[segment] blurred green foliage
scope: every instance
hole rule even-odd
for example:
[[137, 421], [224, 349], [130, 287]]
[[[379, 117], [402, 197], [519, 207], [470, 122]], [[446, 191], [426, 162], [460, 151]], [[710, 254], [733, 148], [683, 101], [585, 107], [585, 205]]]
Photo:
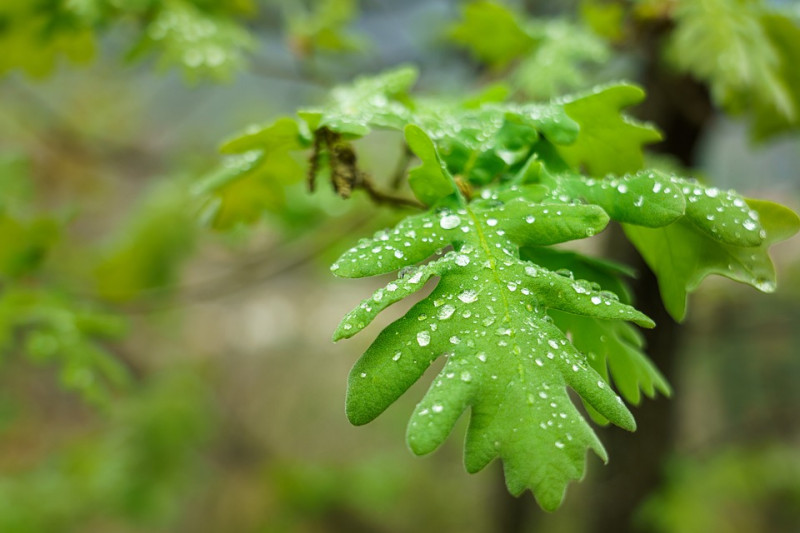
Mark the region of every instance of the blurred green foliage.
[[674, 458], [668, 465], [667, 481], [664, 487], [649, 499], [640, 510], [637, 520], [654, 531], [698, 533], [712, 530], [721, 532], [756, 531], [790, 531], [800, 520], [800, 457], [793, 446], [773, 444], [759, 447], [729, 447], [717, 451], [711, 458]]
[[755, 0], [715, 0], [701, 2], [680, 2], [674, 12], [676, 27], [665, 50], [667, 59], [678, 68], [688, 72], [708, 84], [716, 101], [733, 114], [750, 113], [753, 117], [753, 136], [760, 139], [800, 126], [800, 86], [798, 82], [796, 66], [800, 57], [800, 31], [797, 14], [772, 8], [769, 3]]
[[202, 474], [201, 451], [208, 443], [215, 416], [206, 385], [192, 368], [172, 370], [138, 389], [125, 399], [116, 401], [104, 421], [83, 437], [75, 439], [46, 460], [30, 469], [0, 480], [0, 530], [17, 533], [66, 532], [119, 527], [125, 524], [147, 530], [158, 528], [178, 518], [183, 504], [190, 499]]

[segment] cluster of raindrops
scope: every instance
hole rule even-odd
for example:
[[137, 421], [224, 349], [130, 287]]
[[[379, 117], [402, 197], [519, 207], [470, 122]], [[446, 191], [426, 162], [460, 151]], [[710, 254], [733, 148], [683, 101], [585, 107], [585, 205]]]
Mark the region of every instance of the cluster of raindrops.
[[687, 215], [694, 224], [711, 235], [716, 239], [729, 244], [749, 246], [757, 245], [767, 237], [766, 230], [761, 226], [758, 213], [749, 207], [744, 199], [733, 190], [721, 190], [715, 187], [706, 186], [697, 182], [673, 177], [672, 180], [680, 189], [687, 201]]

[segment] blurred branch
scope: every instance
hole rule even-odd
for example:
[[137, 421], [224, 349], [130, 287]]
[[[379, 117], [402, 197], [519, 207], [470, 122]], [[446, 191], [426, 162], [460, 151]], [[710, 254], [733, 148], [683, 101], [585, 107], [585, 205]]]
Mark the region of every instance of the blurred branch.
[[[337, 225], [335, 235], [320, 245], [315, 246], [303, 240], [290, 246], [297, 250], [281, 262], [274, 258], [285, 256], [290, 243], [282, 243], [262, 251], [247, 261], [233, 267], [230, 271], [215, 278], [179, 286], [156, 287], [141, 292], [142, 299], [126, 304], [120, 304], [121, 310], [130, 314], [142, 314], [171, 309], [224, 297], [262, 283], [305, 265], [336, 247], [344, 240], [348, 239], [366, 225], [374, 217], [370, 216], [358, 216], [344, 225]], [[176, 293], [174, 299], [167, 301], [157, 301], [170, 293]]]
[[[71, 147], [78, 147], [95, 157], [130, 160], [152, 157], [152, 151], [137, 145], [118, 142], [114, 142], [110, 137], [97, 135], [82, 129], [47, 100], [18, 80], [12, 78], [9, 85], [18, 96], [29, 101], [36, 112], [44, 115], [48, 123], [52, 125], [50, 129], [64, 133], [63, 139], [68, 140]], [[45, 138], [43, 132], [26, 122], [21, 122], [19, 126], [26, 127], [33, 137], [38, 139], [40, 146], [48, 151], [53, 152], [52, 142]]]
[[320, 93], [329, 91], [332, 88], [333, 84], [316, 76], [280, 68], [267, 63], [262, 58], [254, 57], [251, 60], [249, 71], [254, 74], [268, 80], [280, 81], [305, 86], [320, 91]]
[[405, 142], [402, 143], [401, 153], [391, 179], [391, 187], [393, 191], [399, 189], [407, 173], [409, 167], [414, 157], [413, 153]]

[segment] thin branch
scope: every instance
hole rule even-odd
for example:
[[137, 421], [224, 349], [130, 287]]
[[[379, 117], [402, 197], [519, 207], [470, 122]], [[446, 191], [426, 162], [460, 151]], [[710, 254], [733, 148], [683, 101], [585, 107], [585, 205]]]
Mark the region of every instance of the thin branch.
[[402, 145], [402, 152], [398, 161], [390, 183], [392, 190], [398, 190], [402, 184], [403, 180], [414, 157], [413, 153], [405, 142]]
[[[310, 247], [303, 243], [295, 245], [300, 251], [282, 261], [275, 261], [274, 258], [285, 255], [287, 246], [285, 242], [260, 253], [253, 259], [236, 266], [229, 271], [217, 277], [180, 286], [172, 286], [156, 287], [140, 292], [141, 298], [135, 301], [117, 306], [120, 311], [130, 314], [145, 314], [158, 311], [164, 311], [220, 298], [260, 284], [305, 265], [339, 245], [341, 241], [350, 236], [369, 221], [370, 217], [360, 216], [350, 221], [346, 225], [337, 227], [336, 235], [320, 246]], [[159, 301], [159, 299], [172, 293], [176, 293], [175, 297], [168, 301]]]
[[366, 173], [362, 173], [361, 177], [356, 187], [364, 189], [372, 200], [377, 204], [385, 205], [389, 205], [397, 207], [407, 207], [417, 209], [424, 209], [426, 206], [414, 199], [406, 198], [384, 193], [376, 189], [370, 178]]

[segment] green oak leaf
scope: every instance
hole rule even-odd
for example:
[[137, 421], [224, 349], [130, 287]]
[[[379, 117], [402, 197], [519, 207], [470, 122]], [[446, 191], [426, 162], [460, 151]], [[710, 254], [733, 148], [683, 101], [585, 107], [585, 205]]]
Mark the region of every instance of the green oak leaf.
[[551, 189], [551, 195], [561, 200], [580, 199], [603, 208], [611, 218], [620, 222], [653, 228], [666, 226], [684, 217], [698, 230], [721, 242], [738, 246], [758, 246], [765, 236], [757, 215], [747, 204], [744, 198], [734, 192], [703, 185], [695, 180], [670, 176], [658, 171], [641, 171], [635, 174], [618, 177], [610, 175], [602, 179], [589, 178], [571, 173], [551, 174], [546, 171], [540, 172], [540, 182]]
[[[688, 294], [696, 289], [705, 277], [716, 274], [750, 285], [764, 292], [774, 292], [776, 285], [775, 270], [767, 252], [771, 245], [794, 235], [800, 228], [800, 218], [785, 206], [762, 200], [747, 200], [746, 204], [734, 196], [734, 209], [729, 210], [718, 205], [704, 214], [698, 211], [693, 217], [686, 216], [667, 226], [660, 228], [649, 228], [624, 224], [625, 233], [657, 276], [662, 299], [669, 313], [679, 322], [685, 317]], [[727, 242], [738, 233], [741, 237], [742, 246]], [[754, 232], [762, 239], [758, 245], [752, 245]], [[745, 208], [748, 212], [743, 218], [740, 214]]]
[[213, 227], [220, 229], [228, 229], [240, 223], [252, 223], [268, 211], [279, 209], [284, 205], [284, 187], [303, 179], [304, 175], [303, 168], [292, 156], [292, 152], [306, 147], [307, 143], [301, 130], [301, 126], [293, 119], [281, 118], [270, 124], [250, 127], [243, 133], [225, 142], [221, 148], [222, 152], [230, 154], [217, 169], [199, 182], [194, 189], [194, 193], [207, 198], [204, 209], [204, 216]]
[[330, 102], [325, 107], [308, 109], [298, 112], [299, 116], [306, 121], [312, 131], [323, 127], [352, 138], [357, 138], [368, 134], [373, 127], [401, 130], [407, 124], [411, 122], [412, 113], [408, 105], [407, 93], [418, 77], [417, 69], [409, 66], [404, 66], [373, 76], [359, 77], [351, 84], [338, 87], [332, 90]]
[[607, 320], [569, 314], [554, 310], [549, 312], [555, 323], [569, 337], [576, 348], [586, 356], [588, 364], [593, 368], [610, 384], [612, 378], [615, 386], [625, 400], [637, 406], [641, 400], [640, 390], [650, 397], [654, 397], [657, 391], [667, 396], [671, 395], [671, 388], [664, 377], [644, 353], [644, 339], [640, 332], [628, 323], [617, 320]]
[[[599, 319], [593, 317], [571, 314], [551, 309], [548, 313], [557, 325], [586, 357], [588, 362], [610, 385], [612, 376], [615, 386], [625, 400], [637, 406], [641, 400], [640, 389], [649, 397], [653, 397], [657, 391], [669, 397], [671, 390], [666, 380], [643, 352], [644, 344], [643, 336], [632, 326], [624, 321]], [[623, 265], [586, 256], [580, 253], [546, 247], [527, 247], [521, 249], [521, 257], [550, 269], [569, 273], [581, 281], [586, 289], [612, 291], [623, 303], [631, 303], [630, 289], [620, 277], [633, 275], [632, 270]], [[604, 417], [586, 404], [587, 411], [598, 423], [607, 423]]]
[[463, 10], [463, 20], [453, 25], [449, 31], [449, 39], [465, 47], [479, 60], [488, 64], [494, 68], [501, 69], [513, 61], [531, 51], [538, 41], [518, 22], [518, 17], [506, 7], [498, 3], [487, 1], [478, 1], [466, 5]]
[[458, 174], [474, 184], [485, 185], [498, 178], [514, 166], [523, 162], [541, 136], [563, 143], [573, 142], [577, 138], [578, 125], [567, 116], [561, 106], [546, 104], [486, 103], [477, 108], [461, 108], [431, 100], [419, 100], [415, 115], [415, 123], [424, 129], [435, 142], [440, 155], [452, 174]]
[[753, 110], [753, 133], [755, 138], [762, 139], [788, 131], [795, 130], [800, 126], [800, 71], [797, 67], [800, 62], [800, 22], [774, 12], [761, 17], [761, 23], [778, 57], [778, 69], [775, 81], [787, 95], [788, 105], [784, 106], [785, 110], [778, 109], [774, 101], [767, 99], [756, 100]]
[[[432, 293], [382, 332], [351, 370], [346, 405], [347, 417], [355, 424], [364, 424], [375, 418], [408, 389], [440, 355], [447, 357], [444, 367], [411, 417], [406, 438], [415, 454], [429, 454], [443, 442], [462, 413], [470, 407], [471, 413], [465, 448], [465, 462], [468, 472], [477, 472], [498, 456], [503, 459], [508, 489], [514, 495], [530, 489], [542, 507], [551, 511], [559, 506], [569, 481], [583, 477], [587, 447], [607, 458], [601, 443], [570, 400], [565, 387], [570, 387], [603, 416], [625, 429], [634, 430], [634, 420], [619, 398], [546, 314], [551, 309], [603, 319], [629, 320], [651, 328], [653, 321], [611, 295], [586, 288], [583, 284], [519, 258], [519, 246], [542, 246], [579, 238], [602, 230], [609, 218], [597, 206], [536, 203], [521, 196], [505, 202], [492, 198], [407, 218], [394, 228], [364, 240], [340, 257], [331, 269], [338, 275], [348, 277], [375, 275], [406, 267], [399, 278], [364, 301], [343, 319], [333, 339], [349, 338], [368, 325], [381, 310], [422, 288], [434, 276], [441, 278]], [[455, 250], [420, 267], [412, 266], [449, 246]]]
[[525, 95], [533, 99], [550, 99], [567, 91], [578, 90], [588, 87], [586, 65], [595, 65], [607, 62], [611, 52], [609, 44], [586, 27], [567, 20], [550, 18], [529, 21], [526, 25], [526, 29], [538, 42], [534, 50], [530, 53], [523, 55], [517, 67], [511, 74], [511, 78]]
[[757, 122], [763, 129], [756, 134], [769, 134], [771, 128], [759, 123], [759, 117], [768, 122], [797, 124], [799, 110], [796, 105], [797, 88], [791, 87], [791, 82], [797, 80], [798, 46], [791, 41], [798, 37], [797, 23], [777, 13], [770, 13], [761, 3], [726, 0], [708, 0], [701, 2], [683, 2], [677, 5], [673, 15], [677, 22], [675, 30], [671, 34], [666, 47], [666, 59], [679, 69], [708, 84], [715, 101], [731, 113], [755, 111]]
[[181, 67], [186, 77], [191, 80], [206, 77], [219, 80], [227, 80], [246, 64], [245, 54], [255, 48], [255, 41], [245, 28], [234, 19], [205, 11], [192, 2], [178, 1], [157, 3], [158, 7], [136, 46], [130, 52], [130, 57], [139, 57], [148, 52], [158, 53], [158, 66], [163, 69], [173, 66]]
[[641, 169], [643, 165], [642, 145], [660, 141], [661, 135], [653, 126], [636, 121], [620, 113], [623, 108], [639, 103], [644, 99], [645, 93], [641, 88], [630, 84], [618, 84], [596, 87], [584, 95], [565, 98], [559, 101], [569, 117], [579, 124], [580, 130], [577, 140], [573, 143], [565, 146], [558, 146], [558, 151], [564, 159], [572, 168], [579, 170], [584, 166], [591, 176], [602, 176], [608, 173], [621, 174]]
[[564, 174], [544, 180], [557, 190], [565, 193], [571, 198], [580, 198], [592, 204], [599, 205], [615, 220], [650, 227], [660, 227], [668, 224], [683, 216], [686, 210], [686, 200], [679, 187], [674, 187], [669, 177], [654, 171], [641, 171], [635, 174], [605, 179], [585, 178], [579, 175]]
[[590, 257], [580, 253], [548, 247], [524, 247], [519, 250], [522, 258], [540, 265], [553, 271], [568, 271], [574, 278], [589, 281], [593, 287], [613, 292], [620, 301], [629, 304], [633, 301], [629, 286], [621, 278], [626, 277], [635, 277], [635, 271], [628, 266], [608, 260]]
[[439, 200], [456, 192], [455, 185], [446, 167], [440, 158], [434, 143], [422, 129], [410, 123], [404, 130], [407, 144], [410, 150], [421, 159], [422, 165], [410, 170], [408, 178], [409, 184], [415, 195], [419, 200], [429, 205], [436, 204]]

